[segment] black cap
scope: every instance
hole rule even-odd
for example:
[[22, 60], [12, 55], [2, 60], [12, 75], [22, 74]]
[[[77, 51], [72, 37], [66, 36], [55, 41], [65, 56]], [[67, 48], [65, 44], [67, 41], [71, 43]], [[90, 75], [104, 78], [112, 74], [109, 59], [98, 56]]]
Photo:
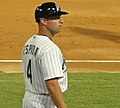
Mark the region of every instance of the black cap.
[[45, 3], [44, 3], [38, 6], [35, 11], [35, 18], [36, 22], [39, 22], [40, 18], [49, 18], [55, 16], [64, 15], [69, 13], [62, 11], [61, 12], [60, 6], [56, 4], [53, 2], [47, 2]]

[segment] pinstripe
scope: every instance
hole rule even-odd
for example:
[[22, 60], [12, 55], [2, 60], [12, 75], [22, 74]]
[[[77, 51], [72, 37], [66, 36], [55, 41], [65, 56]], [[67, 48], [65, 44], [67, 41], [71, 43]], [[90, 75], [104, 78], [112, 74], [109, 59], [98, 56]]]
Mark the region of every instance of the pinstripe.
[[50, 108], [52, 106], [52, 102], [50, 98], [49, 106], [48, 107]]
[[[56, 56], [55, 54], [54, 58], [52, 54], [49, 55], [51, 55], [50, 58], [51, 64], [54, 64], [52, 66], [52, 70], [50, 70], [54, 72], [51, 74], [55, 75], [55, 72], [59, 72], [55, 70], [58, 68], [54, 66], [56, 66], [54, 61], [57, 61], [55, 60]], [[54, 50], [53, 51], [54, 53]], [[50, 51], [50, 53], [51, 53], [51, 52]]]
[[54, 73], [53, 67], [52, 60], [50, 60], [51, 56], [49, 59], [49, 55], [51, 55], [49, 51], [46, 55], [47, 59], [46, 58], [47, 62], [46, 65], [48, 65], [48, 70], [46, 71], [50, 73], [46, 75], [52, 77], [52, 73], [53, 75], [55, 74], [50, 72], [53, 71]]
[[44, 49], [41, 50], [41, 52], [43, 52], [47, 50], [47, 49], [52, 47], [54, 46], [50, 44], [52, 43], [42, 43], [44, 48]]
[[[43, 91], [44, 89], [43, 84], [39, 82], [41, 81], [39, 81], [42, 75], [38, 70], [36, 70], [37, 72], [37, 78], [35, 79], [38, 79], [36, 86], [36, 88], [38, 88], [38, 91], [40, 91], [40, 87], [39, 89], [38, 86], [40, 86]], [[37, 67], [40, 67], [38, 65], [39, 63], [36, 63]], [[37, 62], [37, 60], [35, 61]]]
[[[37, 71], [38, 73], [38, 87], [39, 85], [44, 92], [45, 88], [44, 84], [39, 81], [41, 78], [42, 77], [43, 79], [43, 75], [41, 71]], [[37, 63], [38, 67], [40, 66], [38, 65]], [[39, 70], [40, 70], [40, 69], [39, 68]], [[40, 91], [40, 88], [39, 89]]]
[[47, 72], [49, 68], [48, 65], [46, 65], [48, 61], [43, 59], [42, 61], [43, 63], [43, 72], [44, 70], [43, 75], [46, 76], [47, 76], [47, 73], [45, 72]]
[[48, 104], [48, 96], [46, 99], [45, 107], [47, 108]]
[[[57, 65], [58, 66], [57, 64], [59, 63], [56, 63], [56, 57], [57, 57], [54, 52], [54, 49], [51, 49], [53, 50], [49, 53], [51, 53], [51, 57], [50, 58], [51, 62], [53, 65], [52, 64], [52, 68], [51, 72], [53, 69], [53, 73], [56, 77], [56, 74], [59, 74], [57, 70], [58, 69]], [[53, 55], [52, 53], [53, 51]]]
[[43, 52], [45, 52], [49, 49], [51, 49], [55, 46], [54, 45], [48, 44], [48, 46], [45, 46], [43, 50]]
[[[53, 53], [50, 52], [45, 53], [42, 61], [44, 66], [44, 70], [45, 72], [43, 73], [45, 77], [45, 79], [53, 78], [53, 77], [62, 77], [63, 75], [62, 69], [59, 69], [59, 63], [60, 63], [60, 61], [58, 61], [59, 63], [55, 62], [57, 59], [56, 59], [57, 57], [55, 57], [53, 56]], [[53, 52], [53, 51], [52, 51]], [[56, 63], [57, 63], [57, 64]], [[49, 77], [48, 76], [49, 76]], [[47, 78], [48, 77], [48, 78]]]
[[[45, 84], [45, 80], [57, 77], [60, 77], [59, 82], [61, 88], [63, 92], [66, 90], [67, 90], [67, 79], [66, 68], [65, 64], [63, 64], [64, 62], [61, 51], [60, 50], [48, 37], [43, 36], [33, 35], [33, 37], [32, 37], [26, 42], [25, 46], [28, 45], [28, 46], [32, 45], [34, 46], [30, 48], [38, 47], [39, 49], [36, 55], [31, 55], [33, 53], [34, 49], [32, 49], [30, 50], [30, 54], [29, 53], [24, 55], [23, 56], [23, 67], [24, 77], [26, 88], [26, 92], [23, 101], [23, 108], [56, 108], [53, 103], [49, 95], [46, 94], [49, 94], [48, 90]], [[27, 68], [29, 59], [31, 59], [32, 80], [32, 84], [30, 81], [30, 80], [27, 75]], [[25, 50], [29, 50], [29, 47], [27, 47], [28, 49], [23, 48], [25, 52]], [[62, 67], [64, 67], [63, 69], [62, 71]], [[47, 95], [44, 95], [45, 94]]]
[[[50, 70], [50, 67], [49, 64], [48, 64], [49, 60], [48, 61], [47, 54], [45, 55], [46, 60], [44, 59], [45, 62], [45, 66], [46, 66], [46, 71], [45, 71], [46, 76], [48, 76], [48, 73], [47, 72]], [[50, 74], [50, 73], [49, 73]], [[50, 75], [51, 76], [51, 75]]]
[[50, 97], [47, 98], [46, 108], [49, 108], [50, 106]]
[[60, 55], [56, 49], [54, 50], [53, 51], [55, 55], [53, 59], [57, 59], [53, 61], [56, 63], [54, 64], [58, 64], [56, 66], [58, 67], [55, 69], [58, 69], [57, 73], [58, 72], [62, 72], [62, 68], [60, 66], [60, 62], [59, 55]]
[[35, 81], [35, 90], [38, 91], [38, 85], [39, 77], [38, 79], [37, 69], [35, 73], [34, 71], [35, 75], [34, 77]]

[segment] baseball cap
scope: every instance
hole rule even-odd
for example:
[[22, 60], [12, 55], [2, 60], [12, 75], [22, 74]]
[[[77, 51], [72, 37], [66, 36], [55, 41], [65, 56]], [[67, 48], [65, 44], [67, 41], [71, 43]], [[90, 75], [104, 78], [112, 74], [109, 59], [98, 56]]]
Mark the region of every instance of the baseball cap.
[[45, 3], [44, 3], [38, 6], [35, 11], [35, 18], [36, 22], [39, 22], [40, 18], [49, 18], [55, 16], [63, 15], [68, 14], [68, 12], [62, 11], [61, 10], [60, 6], [53, 2], [47, 2]]

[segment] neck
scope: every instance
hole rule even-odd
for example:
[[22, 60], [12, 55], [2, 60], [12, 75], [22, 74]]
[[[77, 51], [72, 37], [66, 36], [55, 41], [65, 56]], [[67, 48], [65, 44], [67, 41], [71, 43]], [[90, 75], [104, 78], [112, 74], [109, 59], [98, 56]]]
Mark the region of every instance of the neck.
[[40, 27], [37, 34], [40, 35], [44, 35], [51, 39], [51, 41], [54, 35], [48, 31], [48, 30], [41, 27], [41, 29]]

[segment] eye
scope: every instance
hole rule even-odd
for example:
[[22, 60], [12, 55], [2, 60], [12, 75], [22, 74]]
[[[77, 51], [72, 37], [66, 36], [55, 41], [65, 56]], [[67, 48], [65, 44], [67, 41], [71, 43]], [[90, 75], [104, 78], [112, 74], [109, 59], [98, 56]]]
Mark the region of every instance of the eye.
[[56, 17], [53, 18], [55, 19], [60, 19], [60, 16], [56, 16]]
[[50, 17], [47, 19], [54, 20], [62, 18], [59, 16], [52, 16], [54, 17]]

